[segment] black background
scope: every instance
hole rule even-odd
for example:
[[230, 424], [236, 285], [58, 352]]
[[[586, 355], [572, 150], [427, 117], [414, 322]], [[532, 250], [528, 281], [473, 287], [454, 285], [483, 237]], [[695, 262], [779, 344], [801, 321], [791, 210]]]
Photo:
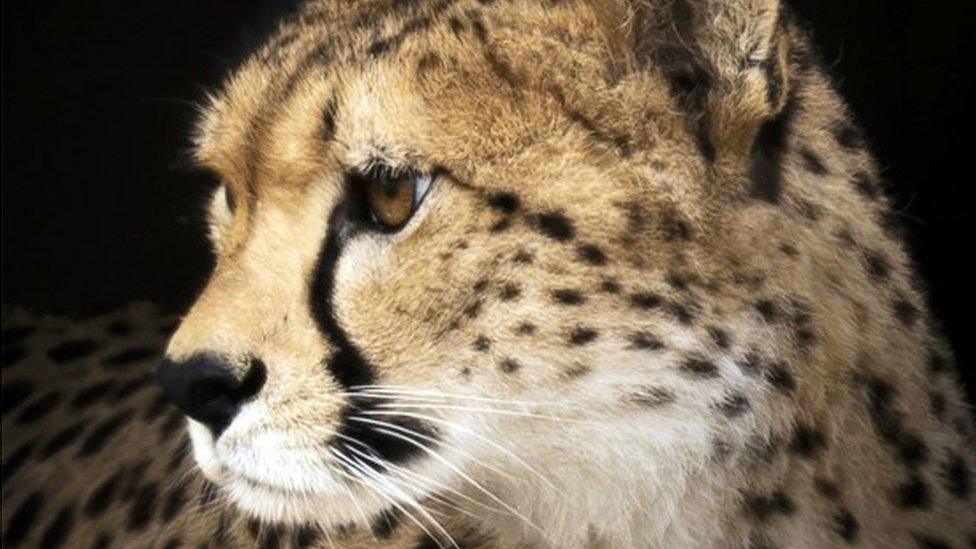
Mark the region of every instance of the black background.
[[[174, 309], [186, 308], [202, 284], [211, 261], [203, 236], [202, 204], [214, 182], [183, 167], [195, 102], [272, 29], [275, 18], [295, 3], [268, 0], [132, 2], [128, 0], [85, 2], [20, 0], [3, 2], [3, 187], [2, 220], [3, 302], [47, 309], [80, 309], [146, 298]], [[891, 185], [895, 205], [909, 228], [912, 248], [929, 287], [937, 317], [944, 321], [958, 354], [960, 366], [972, 389], [973, 340], [969, 336], [973, 281], [970, 201], [973, 163], [972, 104], [976, 97], [972, 79], [976, 10], [971, 3], [877, 0], [792, 2], [796, 11], [810, 22], [823, 55], [868, 134]]]

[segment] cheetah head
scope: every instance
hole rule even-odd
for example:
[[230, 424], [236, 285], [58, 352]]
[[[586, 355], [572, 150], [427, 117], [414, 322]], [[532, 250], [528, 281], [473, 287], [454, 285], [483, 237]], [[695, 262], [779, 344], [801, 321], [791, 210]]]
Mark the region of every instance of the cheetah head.
[[[787, 102], [787, 30], [773, 0], [658, 2], [443, 2], [310, 2], [208, 100], [196, 136], [195, 158], [222, 181], [208, 209], [216, 262], [210, 280], [174, 335], [158, 373], [163, 388], [186, 414], [198, 468], [242, 509], [266, 520], [337, 525], [366, 522], [392, 508], [408, 509], [443, 491], [504, 493], [506, 479], [516, 477], [525, 493], [549, 489], [550, 477], [595, 478], [612, 456], [653, 447], [656, 436], [699, 436], [675, 414], [644, 415], [647, 409], [681, 398], [672, 389], [686, 350], [706, 345], [696, 319], [705, 313], [690, 286], [721, 281], [721, 264], [703, 260], [705, 236], [721, 243], [725, 230], [715, 220], [715, 201], [745, 193], [752, 143]], [[693, 375], [709, 375], [709, 363], [687, 365]]]

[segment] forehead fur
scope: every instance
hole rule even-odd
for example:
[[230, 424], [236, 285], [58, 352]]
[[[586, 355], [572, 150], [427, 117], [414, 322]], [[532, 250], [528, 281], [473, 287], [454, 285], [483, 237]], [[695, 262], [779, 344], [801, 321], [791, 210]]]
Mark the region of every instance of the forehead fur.
[[[620, 24], [627, 12], [579, 1], [550, 6], [500, 3], [485, 7], [474, 3], [445, 1], [432, 3], [364, 2], [348, 8], [332, 2], [307, 4], [299, 15], [283, 24], [267, 45], [233, 74], [209, 104], [197, 131], [197, 158], [238, 190], [251, 190], [274, 183], [307, 181], [318, 169], [360, 165], [378, 158], [397, 164], [444, 167], [468, 180], [475, 171], [511, 160], [514, 155], [546, 155], [553, 148], [577, 151], [591, 164], [604, 166], [607, 154], [652, 148], [658, 140], [679, 148], [687, 145], [664, 81], [652, 72], [632, 73], [627, 67], [632, 64], [620, 42], [629, 39]], [[584, 146], [578, 146], [567, 124], [588, 135]]]

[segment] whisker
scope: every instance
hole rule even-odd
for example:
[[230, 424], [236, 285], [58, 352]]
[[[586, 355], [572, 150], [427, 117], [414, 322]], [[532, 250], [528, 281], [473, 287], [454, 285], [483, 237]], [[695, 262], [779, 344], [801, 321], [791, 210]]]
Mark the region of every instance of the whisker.
[[[433, 526], [450, 541], [450, 545], [456, 549], [461, 549], [454, 539], [420, 502], [408, 494], [402, 491], [399, 487], [389, 484], [393, 480], [389, 478], [385, 478], [378, 473], [373, 472], [360, 461], [356, 459], [356, 463], [363, 469], [365, 473], [371, 476], [378, 482], [385, 482], [389, 487], [395, 489], [406, 502], [415, 508], [427, 519], [432, 522]], [[431, 536], [434, 540], [438, 539]], [[429, 536], [431, 532], [427, 532]]]
[[352, 386], [349, 391], [340, 393], [344, 396], [366, 396], [376, 398], [382, 398], [386, 395], [400, 395], [406, 397], [440, 399], [444, 400], [455, 399], [459, 400], [506, 404], [530, 406], [542, 406], [556, 404], [563, 404], [558, 402], [526, 401], [453, 393], [447, 393], [425, 389], [415, 389], [395, 386], [373, 385]]
[[377, 428], [377, 431], [399, 439], [417, 447], [444, 465], [452, 470], [462, 478], [501, 506], [514, 516], [517, 517], [539, 533], [545, 535], [543, 530], [530, 521], [513, 508], [478, 483], [438, 453], [415, 441], [394, 431], [384, 428]]
[[353, 448], [345, 447], [349, 450], [363, 457], [388, 468], [401, 475], [412, 477], [417, 481], [428, 485], [433, 486], [434, 490], [450, 492], [463, 499], [486, 510], [496, 513], [505, 513], [505, 511], [485, 504], [447, 485], [424, 476], [410, 471], [403, 467], [398, 466], [390, 462], [367, 455]]
[[407, 435], [410, 435], [433, 444], [441, 445], [453, 450], [458, 453], [474, 462], [499, 475], [511, 479], [515, 479], [512, 475], [477, 458], [468, 452], [454, 445], [417, 432], [411, 429], [385, 421], [366, 418], [358, 415], [349, 416], [349, 420], [395, 429]]
[[511, 458], [534, 475], [551, 489], [564, 498], [566, 496], [551, 481], [510, 450], [482, 435], [470, 428], [456, 423], [422, 414], [417, 414], [406, 412], [379, 410], [372, 411], [363, 411], [359, 413], [363, 415], [398, 416], [404, 416], [445, 426], [451, 428], [460, 430], [470, 435], [500, 451]]
[[[362, 475], [369, 476], [368, 468], [356, 464], [334, 447], [329, 447], [330, 452], [350, 469], [350, 473], [356, 473], [347, 477], [370, 488], [407, 517], [426, 533], [432, 539], [437, 540], [421, 521], [391, 497], [383, 490], [377, 487], [375, 480], [371, 481]], [[438, 547], [443, 547], [438, 540]]]
[[591, 420], [581, 420], [570, 418], [510, 410], [502, 410], [491, 408], [478, 408], [465, 406], [436, 404], [432, 405], [414, 404], [395, 404], [385, 403], [377, 406], [378, 408], [391, 409], [399, 408], [404, 409], [420, 409], [443, 410], [450, 410], [477, 413], [495, 414], [538, 419], [542, 419], [554, 421], [590, 425], [597, 425], [597, 423]]

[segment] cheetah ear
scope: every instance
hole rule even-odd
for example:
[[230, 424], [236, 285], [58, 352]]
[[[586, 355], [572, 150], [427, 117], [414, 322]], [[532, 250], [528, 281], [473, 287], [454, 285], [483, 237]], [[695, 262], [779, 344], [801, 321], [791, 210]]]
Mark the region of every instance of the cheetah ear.
[[611, 0], [613, 15], [607, 15], [607, 3], [596, 0], [604, 20], [610, 17], [624, 22], [623, 49], [629, 50], [638, 67], [663, 71], [681, 108], [688, 112], [702, 151], [709, 160], [748, 152], [761, 125], [784, 109], [789, 95], [788, 56], [790, 33], [780, 0]]

